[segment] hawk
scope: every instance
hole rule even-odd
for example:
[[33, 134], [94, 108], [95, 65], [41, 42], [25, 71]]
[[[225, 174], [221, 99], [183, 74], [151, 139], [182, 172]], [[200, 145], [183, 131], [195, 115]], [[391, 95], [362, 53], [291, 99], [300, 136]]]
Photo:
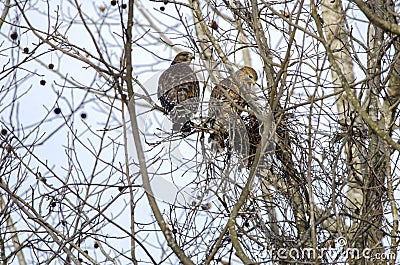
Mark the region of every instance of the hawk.
[[[211, 119], [211, 125], [212, 131], [210, 135], [210, 139], [217, 147], [220, 150], [233, 144], [235, 149], [245, 153], [247, 167], [250, 168], [254, 159], [257, 147], [261, 140], [261, 137], [259, 129], [260, 125], [255, 115], [248, 113], [244, 116], [245, 109], [249, 107], [243, 96], [243, 92], [248, 93], [250, 96], [254, 94], [253, 86], [259, 77], [253, 68], [246, 66], [235, 72], [233, 76], [230, 76], [222, 81], [216, 86], [212, 90], [209, 106], [209, 116]], [[248, 138], [243, 137], [243, 134], [247, 134]], [[244, 139], [249, 140], [244, 143]]]
[[176, 55], [169, 68], [162, 73], [159, 79], [157, 95], [165, 112], [169, 115], [172, 121], [174, 131], [190, 132], [192, 123], [190, 120], [197, 111], [199, 104], [198, 98], [200, 93], [199, 82], [195, 73], [189, 64], [194, 58], [193, 54], [186, 52], [181, 52]]

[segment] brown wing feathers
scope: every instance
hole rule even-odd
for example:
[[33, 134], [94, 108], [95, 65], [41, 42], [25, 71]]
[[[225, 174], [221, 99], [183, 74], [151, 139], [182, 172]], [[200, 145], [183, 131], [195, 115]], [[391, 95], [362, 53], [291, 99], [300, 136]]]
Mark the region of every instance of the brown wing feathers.
[[197, 110], [199, 93], [199, 83], [196, 75], [189, 64], [193, 58], [193, 55], [187, 52], [182, 52], [177, 54], [169, 68], [163, 72], [159, 79], [158, 88], [158, 97], [164, 110], [169, 114], [173, 123], [173, 130], [178, 131], [181, 129], [185, 122], [190, 122], [190, 119]]

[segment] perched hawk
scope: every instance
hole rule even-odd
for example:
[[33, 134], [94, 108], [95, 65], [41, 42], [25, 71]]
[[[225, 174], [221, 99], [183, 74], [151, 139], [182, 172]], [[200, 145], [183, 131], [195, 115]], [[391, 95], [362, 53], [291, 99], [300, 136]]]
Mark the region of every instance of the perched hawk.
[[[212, 90], [209, 106], [209, 115], [211, 119], [211, 125], [212, 131], [210, 135], [210, 140], [220, 149], [227, 147], [231, 148], [232, 143], [237, 151], [246, 152], [247, 159], [246, 160], [247, 167], [251, 167], [257, 147], [260, 142], [261, 138], [259, 130], [260, 125], [254, 114], [250, 114], [244, 115], [245, 109], [249, 107], [242, 95], [243, 92], [253, 95], [255, 94], [253, 87], [258, 78], [256, 71], [250, 67], [244, 67], [234, 73], [234, 76], [230, 76], [222, 81], [216, 86]], [[247, 134], [247, 138], [242, 136]]]
[[190, 52], [179, 52], [176, 56], [168, 69], [163, 72], [159, 79], [158, 86], [158, 92], [157, 94], [162, 106], [171, 119], [173, 124], [173, 130], [175, 131], [190, 132], [191, 128], [191, 121], [190, 120], [197, 110], [199, 105], [199, 94], [200, 90], [199, 86], [199, 82], [196, 75], [189, 64], [194, 57]]

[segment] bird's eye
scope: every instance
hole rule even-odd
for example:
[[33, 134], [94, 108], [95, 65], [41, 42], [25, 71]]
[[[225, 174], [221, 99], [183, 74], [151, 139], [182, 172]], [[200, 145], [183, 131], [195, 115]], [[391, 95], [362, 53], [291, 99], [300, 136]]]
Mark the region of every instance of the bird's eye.
[[251, 75], [247, 76], [251, 79], [253, 79], [253, 76]]

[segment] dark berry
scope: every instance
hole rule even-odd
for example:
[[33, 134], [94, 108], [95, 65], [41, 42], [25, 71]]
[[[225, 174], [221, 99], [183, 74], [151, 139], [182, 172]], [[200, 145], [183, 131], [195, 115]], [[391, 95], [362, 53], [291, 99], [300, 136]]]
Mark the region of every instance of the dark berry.
[[7, 152], [8, 153], [12, 152], [13, 148], [10, 144], [7, 144], [5, 147], [5, 149]]
[[164, 5], [163, 7], [162, 5], [160, 8], [161, 11], [164, 11], [165, 9]]
[[117, 188], [119, 189], [118, 190], [121, 192], [125, 189], [123, 188], [125, 187], [121, 186]]
[[122, 4], [121, 7], [122, 9], [126, 9], [127, 7], [127, 5], [126, 4]]
[[50, 63], [48, 66], [49, 69], [53, 69], [54, 68], [54, 64]]
[[27, 47], [26, 46], [23, 50], [23, 51], [25, 54], [29, 53], [29, 48]]
[[212, 22], [211, 20], [210, 27], [214, 30], [218, 30], [218, 24], [213, 20]]
[[112, 0], [111, 3], [112, 6], [114, 6], [118, 3], [117, 2], [116, 0]]
[[81, 113], [81, 115], [80, 115], [82, 119], [86, 119], [87, 118], [87, 114], [85, 113]]
[[61, 113], [61, 109], [57, 107], [57, 108], [54, 109], [54, 113], [56, 114], [60, 114]]
[[98, 248], [99, 246], [99, 245], [96, 241], [94, 244], [94, 248]]
[[2, 135], [6, 135], [7, 134], [7, 130], [6, 129], [2, 129], [1, 132]]
[[57, 203], [56, 205], [56, 202], [52, 202], [51, 206], [54, 207], [56, 207]]
[[123, 100], [127, 100], [127, 95], [126, 94], [122, 94], [122, 98]]
[[40, 85], [44, 86], [46, 83], [46, 81], [44, 80], [40, 80]]
[[10, 36], [12, 40], [16, 40], [18, 37], [18, 33], [17, 32], [13, 32], [13, 34], [12, 32]]

